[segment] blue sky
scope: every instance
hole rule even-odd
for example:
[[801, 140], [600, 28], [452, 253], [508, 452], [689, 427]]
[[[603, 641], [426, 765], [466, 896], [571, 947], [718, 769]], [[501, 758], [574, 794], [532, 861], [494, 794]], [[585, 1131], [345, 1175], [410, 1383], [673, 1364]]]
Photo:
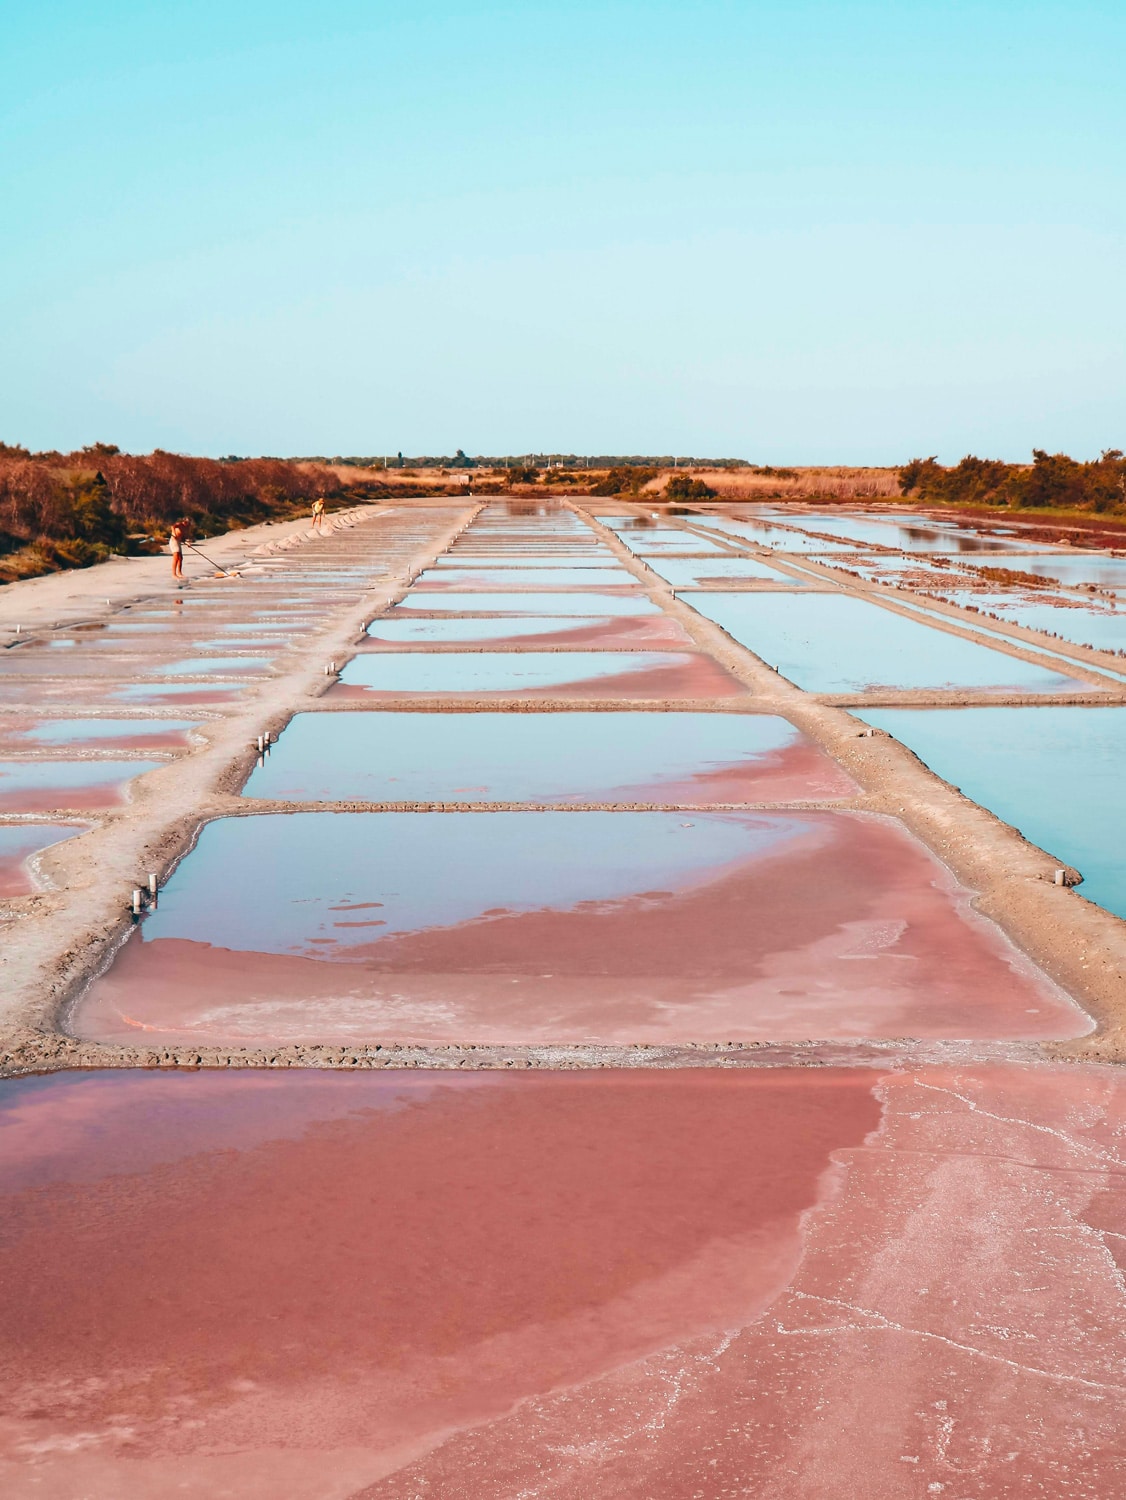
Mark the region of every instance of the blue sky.
[[1126, 92], [1126, 5], [1115, 3], [816, 3], [483, 4], [260, 0], [8, 0], [0, 40], [0, 320], [0, 438], [39, 447], [106, 441], [195, 452], [689, 452], [773, 462], [895, 462], [916, 454], [1026, 456], [1034, 444], [1086, 456], [1126, 443]]

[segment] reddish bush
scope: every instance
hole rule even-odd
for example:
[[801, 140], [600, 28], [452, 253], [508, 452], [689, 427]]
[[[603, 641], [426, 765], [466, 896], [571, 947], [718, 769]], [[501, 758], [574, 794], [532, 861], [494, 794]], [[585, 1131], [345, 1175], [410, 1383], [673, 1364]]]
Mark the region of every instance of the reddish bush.
[[329, 469], [268, 458], [219, 460], [189, 457], [158, 450], [147, 456], [125, 454], [112, 445], [96, 444], [77, 453], [29, 453], [26, 449], [0, 444], [0, 581], [101, 560], [112, 552], [147, 550], [156, 540], [164, 538], [173, 519], [188, 517], [200, 535], [292, 513], [318, 496], [339, 493], [341, 482]]

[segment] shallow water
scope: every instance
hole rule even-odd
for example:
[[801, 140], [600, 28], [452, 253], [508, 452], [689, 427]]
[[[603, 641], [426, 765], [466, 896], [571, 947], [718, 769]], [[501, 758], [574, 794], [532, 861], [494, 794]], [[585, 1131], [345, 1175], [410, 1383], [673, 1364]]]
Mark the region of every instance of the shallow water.
[[1126, 649], [1126, 612], [1093, 606], [1055, 605], [1024, 596], [1015, 598], [1011, 593], [988, 593], [942, 589], [942, 596], [950, 602], [963, 607], [970, 606], [983, 613], [995, 615], [1000, 619], [1098, 650], [1117, 651]]
[[515, 551], [511, 552], [484, 554], [468, 549], [453, 549], [449, 553], [439, 556], [431, 567], [482, 570], [518, 568], [522, 570], [559, 569], [621, 568], [621, 563], [609, 550], [592, 548], [589, 554], [575, 555], [561, 555], [555, 551], [534, 555], [526, 555]]
[[274, 664], [273, 658], [242, 656], [238, 657], [186, 657], [153, 669], [164, 675], [204, 676], [213, 674], [239, 676], [270, 671]]
[[104, 1040], [259, 1045], [281, 1042], [643, 1043], [882, 1036], [1064, 1037], [1086, 1032], [1092, 1023], [973, 909], [947, 870], [893, 821], [838, 811], [750, 812], [405, 812], [264, 814], [209, 823], [161, 893], [161, 900], [82, 999], [69, 1024], [79, 1034]]
[[[921, 616], [940, 621], [952, 618], [948, 614], [934, 607], [934, 600], [926, 596], [916, 596], [901, 597], [898, 603]], [[1013, 641], [1012, 635], [1000, 628], [1001, 622], [988, 622], [980, 616], [971, 623], [965, 622], [975, 633], [1000, 641]], [[1075, 663], [1074, 653], [1060, 650], [1058, 646], [1037, 645], [1033, 648], [1039, 655], [1066, 663]], [[1113, 667], [1100, 665], [1089, 669], [1092, 673], [1126, 682], [1126, 673]], [[1078, 664], [1078, 670], [1087, 670]]]
[[915, 710], [887, 709], [857, 711], [857, 716], [899, 738], [940, 776], [960, 787], [966, 795], [1021, 831], [1029, 840], [1080, 871], [1085, 878], [1080, 893], [1126, 919], [1126, 799], [1122, 794], [1123, 768], [1126, 764], [1126, 709], [1045, 706]]
[[525, 694], [530, 693], [658, 698], [668, 696], [708, 697], [738, 695], [746, 690], [709, 656], [691, 652], [618, 652], [596, 651], [437, 653], [368, 652], [353, 657], [341, 671], [336, 693], [348, 689], [381, 694], [430, 695]]
[[612, 566], [596, 568], [562, 567], [527, 568], [519, 566], [501, 568], [449, 567], [424, 571], [412, 586], [412, 593], [427, 588], [442, 588], [478, 591], [506, 588], [558, 589], [562, 588], [637, 589], [638, 581], [616, 561]]
[[846, 595], [811, 593], [806, 596], [766, 593], [739, 595], [694, 595], [689, 602], [780, 673], [807, 691], [822, 693], [860, 692], [882, 688], [969, 688], [1053, 692], [1082, 689], [1081, 682]]
[[855, 790], [849, 777], [789, 723], [775, 716], [663, 712], [515, 714], [471, 713], [459, 715], [454, 726], [432, 713], [303, 713], [292, 719], [267, 763], [250, 774], [246, 796], [295, 800], [326, 800], [568, 803], [590, 801], [692, 803], [784, 800], [846, 796]]
[[885, 521], [834, 515], [818, 516], [795, 516], [794, 524], [835, 537], [900, 549], [907, 552], [938, 553], [1024, 552], [1037, 550], [1033, 544], [936, 523], [928, 524], [910, 524], [897, 519]]
[[856, 550], [844, 543], [819, 540], [799, 531], [792, 531], [763, 522], [748, 521], [744, 522], [711, 517], [700, 523], [711, 529], [726, 533], [756, 547], [767, 547], [784, 552], [799, 553], [830, 553]]
[[37, 824], [20, 823], [0, 825], [0, 898], [16, 898], [27, 894], [35, 888], [26, 863], [31, 857], [46, 848], [87, 831], [85, 825], [43, 823]]
[[732, 583], [743, 581], [767, 581], [797, 589], [807, 587], [806, 582], [751, 558], [725, 556], [720, 558], [695, 560], [666, 558], [646, 558], [647, 565], [674, 588], [688, 588], [713, 581]]
[[429, 644], [508, 644], [593, 645], [609, 647], [691, 645], [690, 639], [678, 622], [667, 616], [606, 616], [503, 616], [495, 618], [452, 615], [436, 619], [378, 618], [369, 625], [366, 635], [381, 643], [406, 647]]
[[203, 652], [225, 651], [230, 649], [287, 648], [296, 644], [298, 637], [291, 635], [280, 636], [264, 634], [260, 635], [249, 634], [243, 635], [221, 636], [214, 639], [191, 642], [194, 649]]
[[680, 552], [691, 553], [700, 552], [724, 556], [730, 555], [720, 543], [711, 541], [701, 535], [687, 531], [655, 529], [650, 531], [634, 533], [626, 532], [621, 534], [621, 539], [638, 556], [644, 557], [652, 553]]
[[50, 811], [56, 809], [87, 810], [114, 806], [124, 800], [127, 782], [165, 763], [160, 761], [100, 761], [66, 761], [0, 762], [0, 810], [6, 813]]
[[204, 704], [212, 702], [226, 702], [247, 691], [247, 684], [213, 681], [207, 682], [172, 683], [137, 683], [115, 688], [105, 693], [106, 698], [117, 702], [159, 704], [167, 701]]
[[657, 605], [642, 594], [583, 592], [555, 593], [538, 591], [518, 594], [503, 591], [491, 592], [456, 593], [433, 590], [409, 594], [394, 607], [394, 612], [405, 611], [496, 614], [508, 617], [548, 615], [583, 616], [607, 616], [654, 615], [662, 613]]
[[142, 747], [181, 747], [187, 744], [189, 733], [200, 721], [157, 719], [73, 719], [18, 720], [0, 719], [0, 741], [20, 749], [57, 748], [87, 745], [103, 750]]
[[[537, 1074], [157, 1075], [122, 1070], [5, 1083], [2, 1207], [9, 1237], [0, 1303], [9, 1353], [0, 1388], [9, 1419], [0, 1442], [6, 1493], [144, 1500], [250, 1495], [300, 1500], [350, 1496], [468, 1431], [483, 1432], [538, 1396], [590, 1386], [655, 1349], [752, 1322], [786, 1282], [799, 1256], [801, 1214], [824, 1198], [822, 1180], [836, 1153], [858, 1147], [882, 1116], [870, 1072]], [[567, 1500], [590, 1492], [584, 1463], [555, 1444], [532, 1463], [575, 1468], [577, 1490], [552, 1488]], [[441, 1480], [433, 1493], [454, 1496], [462, 1486]], [[646, 1476], [635, 1493], [665, 1496]]]
[[1102, 588], [1115, 589], [1126, 589], [1126, 557], [1117, 557], [1096, 553], [1075, 553], [1064, 552], [1055, 554], [1022, 556], [1012, 564], [1013, 569], [1055, 579], [1069, 586], [1096, 585]]

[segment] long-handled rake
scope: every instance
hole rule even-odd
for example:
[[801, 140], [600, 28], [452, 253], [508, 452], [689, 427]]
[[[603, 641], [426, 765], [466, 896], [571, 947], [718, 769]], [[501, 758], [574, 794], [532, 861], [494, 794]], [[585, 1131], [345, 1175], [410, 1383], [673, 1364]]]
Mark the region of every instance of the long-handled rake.
[[184, 542], [185, 545], [216, 569], [219, 575], [223, 577], [237, 577], [241, 575], [235, 570], [227, 570], [203, 553], [200, 549], [190, 542]]

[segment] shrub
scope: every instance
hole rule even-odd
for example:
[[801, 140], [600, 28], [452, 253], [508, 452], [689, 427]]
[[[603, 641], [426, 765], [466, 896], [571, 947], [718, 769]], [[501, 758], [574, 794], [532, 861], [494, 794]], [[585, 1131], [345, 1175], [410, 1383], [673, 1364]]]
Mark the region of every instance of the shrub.
[[596, 496], [610, 496], [639, 493], [646, 484], [657, 478], [659, 471], [655, 468], [624, 466], [611, 468], [604, 479], [594, 486], [590, 493]]
[[190, 458], [157, 450], [146, 456], [124, 454], [112, 444], [97, 443], [75, 454], [31, 453], [17, 446], [0, 445], [0, 581], [100, 561], [112, 552], [145, 550], [151, 538], [163, 537], [174, 518], [187, 516], [201, 535], [294, 512], [319, 494], [340, 493], [339, 482], [331, 471], [277, 459], [221, 460]]
[[670, 478], [665, 490], [665, 499], [682, 503], [713, 498], [717, 492], [701, 480], [693, 478], [685, 473], [677, 473]]
[[1035, 449], [1031, 466], [1015, 465], [968, 455], [950, 469], [939, 465], [935, 457], [913, 459], [899, 471], [901, 491], [934, 503], [985, 504], [1050, 509], [1109, 511], [1126, 506], [1126, 458], [1119, 449], [1106, 450], [1097, 461], [1079, 462], [1064, 454], [1050, 454], [1045, 450]]

